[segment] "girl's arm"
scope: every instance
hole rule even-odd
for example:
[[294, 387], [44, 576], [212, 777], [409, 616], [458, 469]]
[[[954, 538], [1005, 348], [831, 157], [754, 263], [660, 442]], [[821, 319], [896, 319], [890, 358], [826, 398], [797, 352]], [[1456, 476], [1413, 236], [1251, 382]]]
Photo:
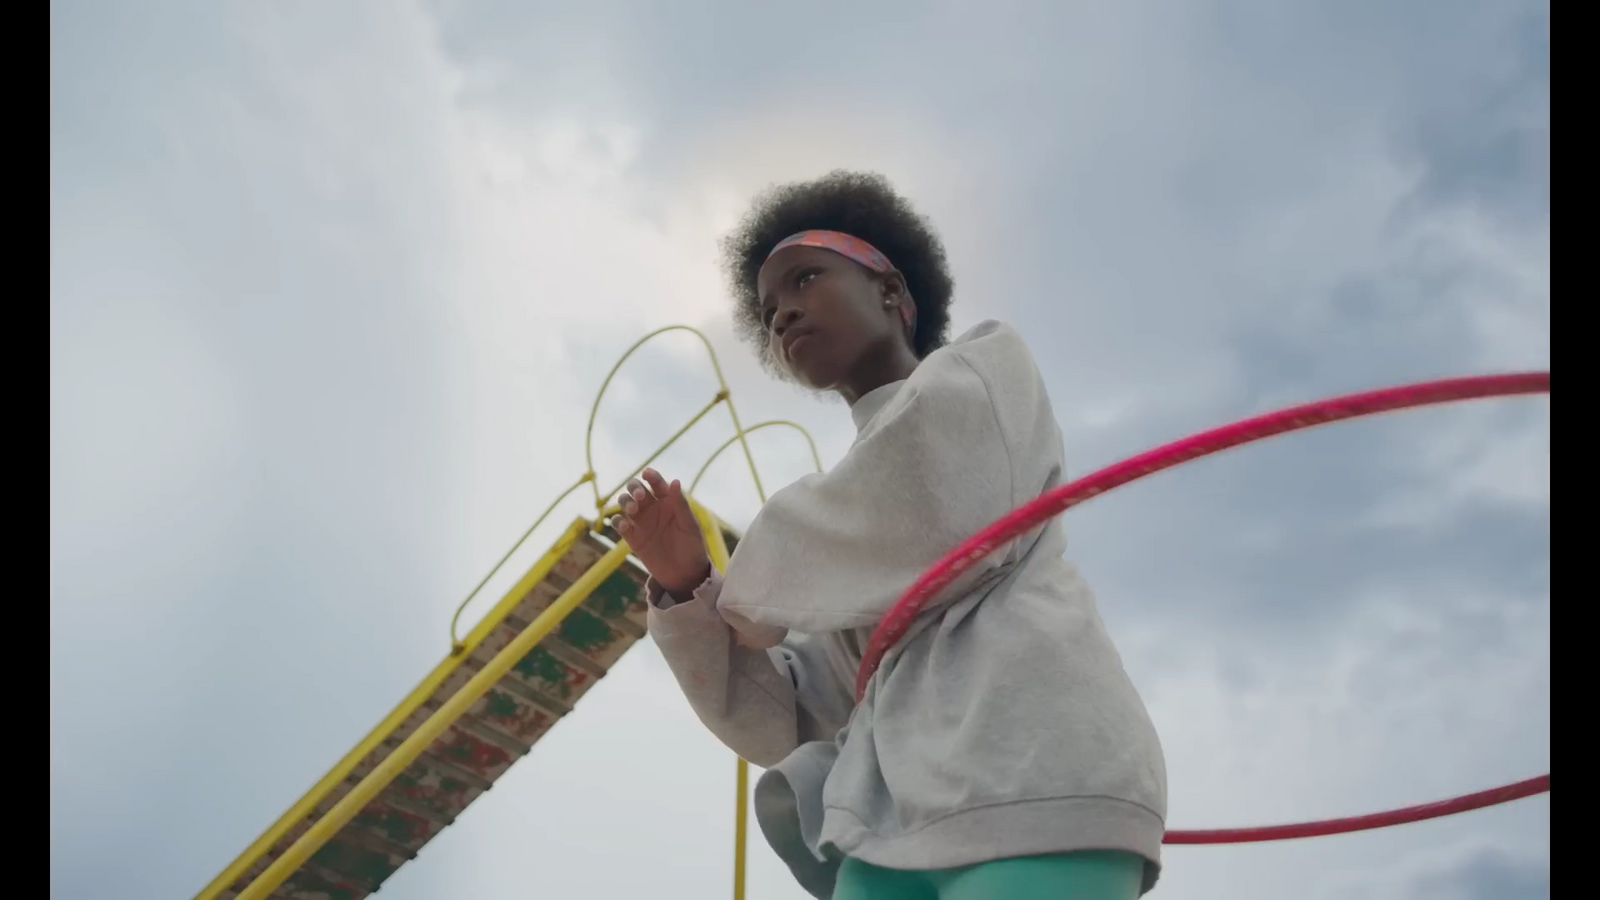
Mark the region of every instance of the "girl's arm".
[[648, 586], [650, 633], [699, 719], [725, 745], [753, 764], [770, 768], [801, 744], [815, 740], [830, 740], [847, 723], [853, 703], [849, 688], [855, 665], [837, 641], [824, 636], [796, 636], [769, 650], [741, 646], [715, 606], [723, 581], [715, 571], [686, 601], [675, 603], [652, 578]]

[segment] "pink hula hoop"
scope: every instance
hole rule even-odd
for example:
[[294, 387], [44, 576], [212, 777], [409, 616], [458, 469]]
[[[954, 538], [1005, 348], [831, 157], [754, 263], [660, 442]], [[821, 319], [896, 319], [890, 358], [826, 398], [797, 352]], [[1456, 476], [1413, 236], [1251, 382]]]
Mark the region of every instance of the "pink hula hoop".
[[[926, 570], [900, 597], [874, 630], [857, 673], [855, 692], [858, 703], [888, 650], [903, 637], [927, 601], [968, 569], [1017, 536], [1091, 498], [1138, 479], [1237, 446], [1320, 425], [1387, 412], [1473, 399], [1549, 393], [1549, 372], [1528, 372], [1440, 380], [1352, 394], [1309, 403], [1245, 419], [1154, 448], [1052, 489], [1016, 509], [967, 539]], [[1536, 778], [1440, 802], [1357, 817], [1257, 828], [1167, 832], [1166, 844], [1229, 843], [1276, 840], [1370, 829], [1454, 814], [1549, 791], [1549, 774]]]

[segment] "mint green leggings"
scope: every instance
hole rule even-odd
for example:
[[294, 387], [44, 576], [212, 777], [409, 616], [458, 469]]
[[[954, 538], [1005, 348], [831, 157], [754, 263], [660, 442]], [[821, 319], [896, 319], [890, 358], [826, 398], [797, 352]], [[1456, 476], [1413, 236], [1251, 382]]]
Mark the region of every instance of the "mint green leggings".
[[1136, 900], [1140, 895], [1144, 863], [1142, 857], [1130, 853], [1109, 851], [1080, 851], [1068, 853], [1001, 859], [958, 868], [927, 871], [885, 869], [849, 857], [842, 861], [832, 900]]

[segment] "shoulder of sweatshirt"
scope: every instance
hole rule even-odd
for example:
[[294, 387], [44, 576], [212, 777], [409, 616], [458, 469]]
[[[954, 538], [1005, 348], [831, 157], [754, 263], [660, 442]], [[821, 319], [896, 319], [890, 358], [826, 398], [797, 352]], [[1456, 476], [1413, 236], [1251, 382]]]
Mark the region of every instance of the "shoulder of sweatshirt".
[[[987, 320], [978, 324], [927, 357], [907, 381], [908, 393], [932, 395], [936, 405], [970, 403], [980, 400], [993, 409], [998, 422], [1008, 431], [1015, 426], [1027, 427], [1046, 424], [1036, 420], [1042, 417], [1053, 426], [1054, 416], [1043, 381], [1034, 356], [1018, 332], [1010, 326], [995, 320]], [[971, 395], [971, 400], [960, 400], [962, 394]]]
[[931, 353], [913, 373], [907, 386], [920, 386], [931, 381], [944, 381], [976, 374], [990, 392], [1016, 387], [1020, 383], [1036, 382], [1041, 378], [1034, 357], [1019, 333], [1011, 326], [995, 320], [986, 320], [966, 331], [946, 345]]
[[982, 353], [992, 348], [1003, 348], [1009, 345], [1013, 349], [1023, 345], [1022, 339], [1012, 326], [990, 318], [975, 325], [952, 340], [942, 348], [956, 352], [977, 352]]
[[[1007, 465], [1006, 457], [1015, 452], [1038, 453], [1032, 437], [1057, 431], [1044, 383], [1033, 356], [1016, 330], [1000, 321], [985, 320], [927, 356], [911, 374], [897, 394], [863, 424], [852, 449], [865, 450], [864, 444], [893, 445], [915, 444], [918, 456], [955, 453], [965, 458], [973, 454], [975, 443], [995, 435], [1002, 443], [992, 449], [1005, 451], [1002, 458], [986, 460], [996, 465]], [[842, 465], [840, 475], [845, 477], [854, 466]], [[825, 476], [806, 476], [803, 481]]]

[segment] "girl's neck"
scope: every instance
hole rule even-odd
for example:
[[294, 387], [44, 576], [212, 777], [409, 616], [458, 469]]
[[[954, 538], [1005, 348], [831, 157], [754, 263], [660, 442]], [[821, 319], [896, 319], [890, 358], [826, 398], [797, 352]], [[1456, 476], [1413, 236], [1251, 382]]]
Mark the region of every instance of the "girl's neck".
[[919, 362], [908, 346], [897, 341], [892, 351], [868, 356], [862, 360], [850, 377], [840, 384], [835, 390], [849, 405], [854, 406], [859, 399], [876, 389], [908, 378]]

